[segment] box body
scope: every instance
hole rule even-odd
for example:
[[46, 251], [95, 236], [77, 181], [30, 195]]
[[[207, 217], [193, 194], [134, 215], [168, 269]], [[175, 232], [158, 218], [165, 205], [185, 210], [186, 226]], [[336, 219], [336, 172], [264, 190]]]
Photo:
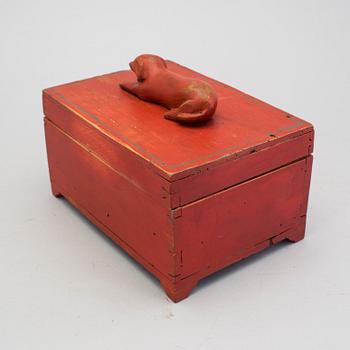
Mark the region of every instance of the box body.
[[182, 74], [207, 80], [219, 94], [218, 108], [213, 121], [204, 125], [189, 127], [178, 125], [162, 118], [163, 108], [137, 99], [119, 88], [119, 82], [134, 79], [132, 73], [127, 71], [109, 74], [44, 90], [43, 98], [45, 119], [45, 130], [52, 191], [57, 196], [62, 195], [81, 211], [104, 232], [158, 278], [171, 299], [177, 301], [185, 298], [200, 279], [222, 268], [284, 239], [298, 241], [304, 236], [308, 195], [312, 164], [313, 128], [310, 124], [243, 93], [169, 61], [169, 68]]

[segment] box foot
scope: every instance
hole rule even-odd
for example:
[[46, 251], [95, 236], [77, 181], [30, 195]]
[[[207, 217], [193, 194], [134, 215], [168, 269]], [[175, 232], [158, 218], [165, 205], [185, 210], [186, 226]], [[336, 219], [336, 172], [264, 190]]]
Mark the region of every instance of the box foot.
[[303, 231], [301, 232], [297, 232], [293, 234], [292, 234], [287, 237], [288, 241], [295, 243], [301, 240], [305, 237], [305, 232]]
[[51, 184], [51, 190], [53, 195], [57, 198], [63, 197], [62, 193], [59, 190], [55, 184]]
[[178, 302], [188, 297], [193, 289], [195, 288], [198, 282], [198, 279], [190, 278], [187, 279], [178, 281], [177, 283], [173, 283], [170, 281], [161, 281], [161, 284], [167, 295], [174, 303]]
[[287, 238], [289, 241], [294, 243], [299, 241], [303, 239], [305, 236], [306, 220], [306, 216], [302, 216], [299, 224], [295, 230], [287, 236]]

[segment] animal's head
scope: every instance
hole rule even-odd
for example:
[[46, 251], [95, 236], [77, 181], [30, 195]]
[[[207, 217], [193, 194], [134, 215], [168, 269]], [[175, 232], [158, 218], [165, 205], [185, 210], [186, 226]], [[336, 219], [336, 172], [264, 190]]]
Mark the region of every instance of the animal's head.
[[167, 66], [165, 60], [160, 57], [156, 55], [146, 54], [142, 54], [129, 63], [129, 65], [132, 71], [136, 74], [137, 78], [138, 81], [141, 82], [148, 78], [152, 72], [153, 72], [160, 69], [165, 69]]

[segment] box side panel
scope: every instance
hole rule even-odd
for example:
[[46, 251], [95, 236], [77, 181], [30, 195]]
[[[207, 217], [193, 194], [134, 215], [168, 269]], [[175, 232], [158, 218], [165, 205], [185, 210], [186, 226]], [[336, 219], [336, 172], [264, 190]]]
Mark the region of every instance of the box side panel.
[[123, 177], [141, 190], [147, 192], [157, 200], [160, 200], [160, 204], [167, 208], [170, 206], [170, 183], [159, 175], [152, 163], [138, 156], [134, 150], [126, 148], [120, 144], [115, 142], [98, 127], [98, 121], [95, 121], [97, 125], [93, 125], [82, 116], [78, 115], [76, 111], [71, 110], [54, 99], [49, 95], [44, 93], [43, 98], [44, 113], [46, 118], [72, 138], [85, 147], [89, 152], [97, 157], [103, 162], [109, 165]]
[[62, 194], [85, 214], [115, 241], [160, 278], [173, 278], [175, 265], [174, 244], [169, 217], [167, 209], [160, 205], [160, 200], [156, 201], [145, 191], [135, 186], [109, 166], [87, 150], [75, 140], [66, 135], [49, 121], [45, 118], [45, 127], [50, 176], [54, 194]]
[[313, 130], [307, 133], [287, 140], [283, 142], [261, 150], [258, 148], [243, 156], [237, 159], [230, 159], [204, 168], [196, 174], [174, 182], [171, 184], [172, 208], [190, 203], [225, 189], [234, 185], [256, 177], [307, 156], [313, 151], [314, 134]]
[[[310, 179], [312, 155], [291, 164], [216, 194], [183, 207], [178, 208], [173, 211], [175, 226], [175, 244], [181, 258], [181, 264], [177, 273], [183, 278], [193, 275], [204, 276], [229, 264], [262, 249], [278, 240], [276, 237], [285, 232], [284, 238], [298, 240], [296, 235], [302, 237], [305, 220]], [[301, 232], [297, 232], [300, 227]]]

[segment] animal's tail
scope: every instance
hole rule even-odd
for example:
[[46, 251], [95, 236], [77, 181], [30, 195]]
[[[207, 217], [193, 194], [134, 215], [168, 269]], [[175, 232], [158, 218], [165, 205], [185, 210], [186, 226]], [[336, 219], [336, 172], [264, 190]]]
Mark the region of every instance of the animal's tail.
[[185, 123], [192, 123], [199, 122], [207, 120], [211, 118], [211, 115], [208, 115], [208, 111], [207, 109], [203, 110], [203, 111], [195, 113], [187, 113], [189, 112], [180, 113], [173, 115], [169, 115], [165, 114], [164, 117], [167, 119], [174, 121]]
[[164, 114], [165, 118], [170, 120], [182, 123], [194, 123], [206, 121], [211, 118], [215, 111], [216, 105], [210, 105], [207, 101], [204, 106], [202, 102], [200, 106], [197, 101], [189, 100], [182, 105], [178, 108], [172, 109]]

